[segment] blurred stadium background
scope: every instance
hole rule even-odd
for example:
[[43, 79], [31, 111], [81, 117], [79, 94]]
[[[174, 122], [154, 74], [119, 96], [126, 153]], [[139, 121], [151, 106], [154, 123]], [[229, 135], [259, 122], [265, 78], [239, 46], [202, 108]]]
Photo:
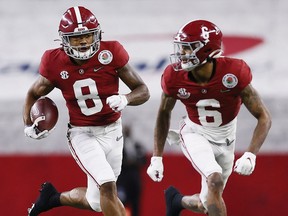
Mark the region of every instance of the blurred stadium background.
[[[0, 60], [0, 112], [1, 116], [0, 127], [0, 179], [1, 215], [10, 216], [26, 215], [27, 208], [37, 196], [40, 183], [51, 180], [60, 191], [67, 190], [73, 186], [85, 186], [85, 177], [70, 156], [65, 137], [68, 118], [64, 103], [58, 89], [49, 95], [57, 104], [60, 110], [60, 118], [55, 131], [46, 140], [34, 141], [23, 136], [22, 107], [26, 91], [37, 76], [37, 69], [41, 56], [46, 49], [58, 47], [58, 26], [61, 16], [67, 8], [76, 5], [84, 5], [94, 12], [99, 21], [104, 32], [102, 40], [119, 40], [130, 54], [131, 63], [146, 82], [151, 92], [151, 99], [144, 105], [137, 107], [128, 107], [123, 113], [123, 123], [133, 127], [133, 136], [145, 145], [147, 152], [147, 159], [151, 155], [153, 143], [153, 130], [161, 93], [160, 78], [163, 69], [169, 62], [168, 56], [173, 50], [172, 42], [173, 36], [182, 25], [193, 19], [207, 19], [217, 24], [224, 34], [225, 55], [244, 59], [253, 69], [253, 85], [257, 88], [271, 112], [273, 119], [272, 129], [257, 159], [256, 169], [252, 176], [246, 177], [232, 174], [225, 191], [224, 196], [228, 210], [228, 215], [239, 216], [249, 216], [256, 215], [269, 216], [288, 215], [288, 206], [286, 205], [288, 172], [287, 117], [288, 92], [287, 59], [288, 48], [286, 39], [288, 34], [288, 2], [284, 0], [217, 0], [205, 0], [201, 1], [187, 0], [96, 0], [92, 1], [38, 0], [0, 0], [0, 25], [2, 29], [0, 36], [1, 45]], [[159, 216], [165, 215], [164, 195], [163, 190], [172, 184], [186, 194], [192, 194], [199, 191], [200, 178], [183, 156], [177, 146], [171, 147], [167, 145], [165, 150], [164, 165], [165, 169], [163, 183], [153, 183], [146, 174], [146, 167], [142, 170], [143, 190], [141, 201], [141, 216]], [[243, 153], [248, 145], [256, 122], [243, 106], [238, 119], [238, 129], [236, 153], [237, 157]], [[53, 210], [43, 215], [83, 215], [102, 215], [65, 207]], [[171, 126], [176, 128], [185, 111], [179, 103], [173, 113]], [[121, 85], [121, 92], [125, 93], [127, 89]], [[195, 214], [184, 211], [183, 216]]]

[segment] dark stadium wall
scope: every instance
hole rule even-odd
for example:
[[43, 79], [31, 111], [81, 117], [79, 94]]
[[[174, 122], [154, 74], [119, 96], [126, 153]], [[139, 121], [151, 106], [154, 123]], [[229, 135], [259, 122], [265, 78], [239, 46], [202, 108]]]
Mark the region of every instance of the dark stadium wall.
[[[35, 156], [10, 156], [0, 156], [0, 170], [1, 176], [0, 181], [1, 201], [0, 203], [1, 215], [10, 216], [27, 215], [27, 209], [39, 194], [38, 190], [41, 184], [46, 181], [52, 181], [61, 192], [72, 188], [76, 186], [85, 186], [86, 182], [85, 176], [70, 156], [55, 155]], [[258, 155], [256, 169], [252, 175], [248, 177], [238, 175], [234, 172], [231, 176], [225, 190], [224, 195], [228, 211], [228, 215], [239, 216], [253, 216], [255, 215], [268, 216], [288, 215], [288, 207], [286, 203], [286, 199], [288, 192], [287, 182], [288, 176], [287, 168], [288, 160], [288, 155], [281, 155]], [[192, 194], [199, 191], [199, 187], [200, 177], [192, 168], [186, 159], [180, 155], [166, 155], [164, 158], [164, 164], [165, 168], [163, 181], [160, 183], [153, 182], [146, 174], [146, 167], [142, 170], [143, 188], [141, 203], [141, 216], [161, 216], [165, 215], [164, 191], [169, 185], [173, 185], [179, 189], [183, 194]], [[80, 210], [67, 207], [62, 207], [42, 214], [48, 216], [65, 215], [74, 216], [103, 215], [99, 213], [94, 214], [89, 211]], [[184, 210], [182, 216], [197, 215]]]

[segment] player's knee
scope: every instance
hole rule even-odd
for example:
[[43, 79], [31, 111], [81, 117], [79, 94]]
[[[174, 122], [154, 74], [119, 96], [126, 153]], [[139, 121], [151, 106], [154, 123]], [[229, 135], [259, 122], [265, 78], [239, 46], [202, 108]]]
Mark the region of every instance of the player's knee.
[[211, 190], [213, 192], [221, 192], [223, 191], [224, 183], [223, 178], [221, 173], [214, 173], [209, 176], [207, 182], [208, 180], [208, 186], [209, 190]]
[[110, 199], [111, 199], [116, 196], [117, 196], [117, 191], [115, 182], [107, 182], [103, 184], [102, 184], [100, 188], [100, 192], [101, 196], [106, 197]]

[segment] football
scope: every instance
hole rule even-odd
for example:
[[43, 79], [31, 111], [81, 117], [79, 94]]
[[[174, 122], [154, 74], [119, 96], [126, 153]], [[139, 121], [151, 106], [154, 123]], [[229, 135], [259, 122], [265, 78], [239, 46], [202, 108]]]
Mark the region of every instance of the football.
[[54, 128], [58, 120], [59, 113], [56, 105], [53, 100], [52, 100], [48, 97], [41, 97], [35, 102], [31, 108], [30, 113], [31, 120], [34, 124], [35, 121], [39, 122], [37, 127], [40, 133], [41, 131], [47, 130], [49, 131]]

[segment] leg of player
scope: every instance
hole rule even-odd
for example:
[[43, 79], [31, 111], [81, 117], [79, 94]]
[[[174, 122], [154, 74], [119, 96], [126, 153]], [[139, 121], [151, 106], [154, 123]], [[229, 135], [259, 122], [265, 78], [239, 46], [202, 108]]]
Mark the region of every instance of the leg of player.
[[32, 206], [32, 207], [28, 209], [28, 216], [36, 216], [43, 212], [47, 211], [53, 208], [61, 206], [69, 206], [78, 208], [83, 209], [92, 210], [92, 209], [87, 201], [85, 196], [86, 192], [86, 188], [83, 187], [79, 188], [75, 188], [69, 191], [65, 192], [59, 193], [51, 183], [47, 182], [43, 184], [42, 183], [42, 187], [40, 191], [40, 194], [36, 201]]
[[226, 208], [224, 201], [222, 197], [222, 196], [224, 185], [223, 179], [221, 174], [219, 173], [212, 173], [207, 179], [208, 188], [207, 205], [206, 203], [209, 216], [225, 216], [227, 215]]
[[106, 216], [125, 216], [126, 214], [124, 206], [120, 200], [117, 195], [116, 183], [114, 182], [108, 182], [101, 185], [100, 190], [100, 202], [102, 210], [102, 213]]
[[[101, 185], [100, 190], [100, 200], [102, 212], [105, 216], [124, 216], [125, 214], [125, 210], [123, 205], [119, 199], [118, 199], [116, 190], [116, 186], [115, 182], [108, 182]], [[86, 188], [76, 188], [70, 191], [61, 193], [61, 204], [67, 206], [76, 207], [76, 208], [92, 210], [86, 198]]]
[[206, 205], [207, 205], [207, 211], [204, 207], [201, 201], [200, 202], [199, 193], [191, 196], [184, 196], [175, 188], [171, 186], [165, 191], [166, 211], [166, 216], [178, 216], [183, 209], [187, 209], [197, 213], [209, 214], [209, 216], [226, 216], [227, 214], [225, 204], [222, 197], [223, 189], [224, 185], [221, 173], [214, 173], [209, 176], [207, 180], [208, 188], [208, 193]]
[[172, 186], [171, 186], [166, 190], [165, 190], [166, 210], [166, 216], [178, 216], [183, 209], [187, 209], [196, 213], [201, 213], [206, 214], [208, 213], [206, 209], [204, 207], [201, 201], [200, 202], [199, 194], [197, 194], [190, 196], [183, 196], [177, 189]]
[[[47, 182], [42, 185], [41, 191], [40, 189], [40, 194], [36, 201], [32, 206], [32, 207], [28, 209], [28, 216], [36, 216], [43, 212], [47, 211], [53, 208], [61, 206], [69, 206], [82, 209], [93, 210], [90, 206], [86, 198], [86, 188], [83, 187], [79, 188], [75, 188], [69, 191], [59, 193], [51, 183]], [[123, 205], [117, 196], [116, 190], [116, 186], [115, 182], [109, 182], [104, 184], [100, 187], [101, 199], [101, 205], [102, 211], [105, 216], [125, 216], [125, 209]]]
[[199, 194], [195, 194], [191, 196], [184, 196], [182, 200], [182, 204], [184, 208], [192, 211], [196, 213], [198, 213], [207, 214], [208, 212], [204, 207], [199, 197]]
[[86, 194], [87, 188], [81, 187], [77, 188], [75, 188], [71, 190], [66, 192], [62, 192], [60, 197], [60, 201], [63, 206], [69, 206], [78, 208], [83, 209], [92, 210], [86, 198]]
[[48, 210], [62, 205], [60, 201], [60, 194], [54, 187], [51, 183], [47, 182], [43, 183], [40, 190], [40, 194], [37, 199], [35, 203], [33, 204], [31, 208], [28, 208], [28, 216], [36, 216], [43, 212], [48, 211]]

